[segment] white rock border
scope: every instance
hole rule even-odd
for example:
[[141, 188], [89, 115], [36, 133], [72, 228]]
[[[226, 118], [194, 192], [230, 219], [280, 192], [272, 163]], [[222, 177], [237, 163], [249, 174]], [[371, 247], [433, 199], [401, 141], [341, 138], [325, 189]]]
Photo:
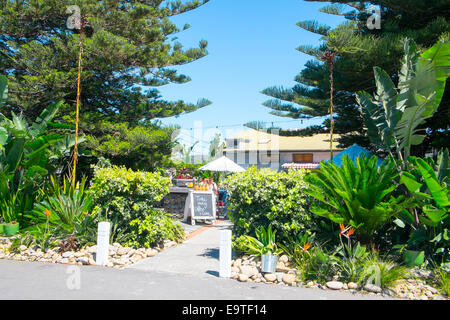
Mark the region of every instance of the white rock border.
[[371, 295], [389, 296], [398, 298], [414, 300], [448, 300], [445, 296], [441, 295], [437, 289], [427, 284], [425, 280], [430, 277], [429, 272], [417, 270], [415, 279], [409, 279], [399, 280], [396, 286], [390, 290], [384, 290], [374, 285], [362, 287], [353, 282], [345, 283], [332, 279], [324, 285], [320, 284], [316, 281], [311, 281], [304, 283], [300, 281], [299, 271], [291, 267], [290, 261], [285, 254], [279, 258], [275, 273], [262, 273], [261, 268], [260, 257], [250, 256], [242, 256], [231, 261], [231, 278], [243, 282], [249, 282], [262, 283], [309, 288], [319, 288], [325, 290], [345, 291], [353, 293], [361, 293]]
[[[4, 259], [22, 261], [32, 261], [52, 263], [70, 264], [79, 265], [96, 265], [95, 256], [97, 249], [96, 245], [92, 246], [88, 246], [77, 251], [69, 251], [63, 252], [58, 248], [47, 249], [44, 253], [40, 248], [29, 248], [23, 245], [19, 246], [19, 252], [10, 252], [11, 239], [7, 238], [0, 238], [0, 259]], [[178, 245], [176, 241], [165, 241], [163, 247], [153, 248], [140, 248], [136, 249], [129, 247], [124, 247], [117, 243], [109, 246], [109, 254], [107, 267], [121, 269], [125, 268], [146, 258], [151, 257], [168, 248]]]

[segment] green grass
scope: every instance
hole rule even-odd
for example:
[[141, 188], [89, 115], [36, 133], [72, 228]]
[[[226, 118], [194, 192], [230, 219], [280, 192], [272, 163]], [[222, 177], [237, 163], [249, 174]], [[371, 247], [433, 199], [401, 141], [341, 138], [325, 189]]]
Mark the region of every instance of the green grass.
[[397, 280], [404, 279], [410, 277], [410, 271], [407, 267], [400, 265], [396, 264], [393, 260], [388, 259], [382, 260], [379, 256], [375, 254], [371, 254], [367, 259], [364, 264], [364, 273], [363, 280], [366, 282], [372, 280], [371, 282], [383, 288], [389, 288], [393, 286]]
[[450, 290], [450, 273], [448, 272], [447, 272], [441, 268], [439, 268], [435, 270], [437, 281], [440, 291], [445, 295], [449, 296]]

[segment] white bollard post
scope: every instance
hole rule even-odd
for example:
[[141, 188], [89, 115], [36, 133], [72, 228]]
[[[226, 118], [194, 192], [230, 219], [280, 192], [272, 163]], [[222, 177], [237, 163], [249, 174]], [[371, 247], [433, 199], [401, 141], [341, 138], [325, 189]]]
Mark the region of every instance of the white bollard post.
[[96, 264], [104, 266], [108, 263], [109, 238], [110, 236], [110, 222], [100, 222], [98, 225], [97, 247], [96, 258]]
[[220, 266], [219, 275], [220, 277], [229, 278], [231, 277], [231, 234], [232, 236], [231, 230], [224, 230], [220, 231], [220, 245], [219, 260]]

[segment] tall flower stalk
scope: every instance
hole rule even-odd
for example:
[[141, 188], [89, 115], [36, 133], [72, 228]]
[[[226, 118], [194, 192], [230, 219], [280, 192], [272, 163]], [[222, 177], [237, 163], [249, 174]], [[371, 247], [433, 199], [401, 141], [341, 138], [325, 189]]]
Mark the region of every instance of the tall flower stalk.
[[82, 59], [83, 47], [84, 29], [87, 25], [86, 19], [82, 18], [80, 25], [80, 40], [79, 44], [78, 65], [77, 90], [76, 105], [75, 133], [75, 140], [73, 158], [72, 181], [72, 185], [75, 186], [76, 176], [76, 168], [78, 157], [78, 142], [79, 120], [80, 99], [81, 89], [81, 85]]
[[333, 73], [336, 54], [330, 51], [324, 51], [326, 52], [322, 55], [321, 59], [327, 63], [329, 67], [330, 87], [330, 105], [329, 109], [330, 115], [330, 162], [333, 163], [333, 131], [334, 127], [333, 114], [333, 104], [334, 86], [334, 82]]

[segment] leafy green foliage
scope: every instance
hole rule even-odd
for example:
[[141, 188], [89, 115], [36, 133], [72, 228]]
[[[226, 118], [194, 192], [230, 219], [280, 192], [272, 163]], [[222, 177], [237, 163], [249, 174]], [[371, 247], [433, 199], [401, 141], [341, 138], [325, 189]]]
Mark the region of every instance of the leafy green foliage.
[[409, 202], [402, 196], [395, 197], [393, 192], [396, 188], [394, 182], [398, 174], [393, 162], [387, 160], [377, 168], [377, 157], [357, 157], [356, 166], [348, 156], [343, 156], [342, 168], [330, 163], [321, 162], [321, 169], [306, 176], [306, 180], [311, 186], [304, 192], [317, 200], [311, 204], [311, 212], [315, 214], [329, 219], [334, 222], [353, 226], [356, 230], [356, 236], [362, 243], [369, 243], [374, 233], [392, 218], [409, 206]]
[[147, 248], [163, 245], [164, 240], [170, 240], [180, 242], [184, 239], [184, 228], [179, 224], [175, 224], [173, 220], [162, 211], [158, 210], [149, 210], [144, 219], [135, 219], [130, 222], [130, 231], [131, 233], [130, 240], [125, 243], [125, 246], [140, 248], [144, 247]]
[[22, 234], [18, 237], [16, 242], [12, 245], [14, 249], [20, 246], [20, 245], [24, 245], [28, 247], [32, 247], [37, 246], [44, 252], [49, 249], [58, 245], [58, 241], [53, 232], [49, 228], [48, 223], [44, 226], [37, 226], [32, 230], [27, 231]]
[[90, 195], [85, 188], [86, 184], [86, 180], [84, 179], [76, 183], [75, 187], [72, 183], [70, 179], [64, 178], [61, 186], [59, 183], [54, 177], [50, 177], [50, 182], [48, 187], [40, 191], [43, 200], [36, 204], [32, 215], [28, 218], [37, 223], [41, 223], [47, 220], [46, 212], [50, 213], [48, 222], [53, 226], [56, 226], [70, 233], [74, 232], [74, 224], [79, 221], [84, 219], [84, 217], [88, 215], [92, 207], [92, 200]]
[[[402, 40], [406, 37], [412, 39], [422, 48], [429, 48], [441, 38], [447, 36], [450, 29], [450, 21], [446, 12], [447, 2], [440, 0], [408, 0], [386, 1], [371, 0], [362, 2], [347, 0], [336, 0], [319, 11], [345, 17], [345, 22], [332, 29], [313, 21], [297, 23], [299, 27], [313, 33], [321, 39], [322, 43], [317, 46], [306, 44], [300, 45], [297, 50], [314, 58], [306, 63], [303, 69], [295, 78], [296, 84], [290, 88], [274, 86], [265, 89], [261, 92], [270, 97], [263, 105], [271, 109], [271, 114], [299, 119], [328, 115], [329, 95], [329, 72], [327, 64], [319, 60], [326, 50], [336, 53], [337, 57], [334, 67], [334, 79], [335, 95], [333, 96], [335, 132], [340, 134], [339, 147], [346, 147], [356, 143], [375, 151], [367, 136], [363, 118], [358, 109], [355, 93], [361, 91], [373, 94], [376, 89], [373, 73], [373, 65], [384, 69], [392, 79], [396, 79], [395, 73], [399, 68], [402, 55]], [[420, 127], [429, 129], [424, 133], [427, 137], [422, 144], [411, 148], [414, 155], [424, 155], [431, 147], [440, 148], [448, 144], [449, 132], [449, 87], [445, 91], [444, 100], [435, 114]], [[382, 4], [382, 16], [381, 29], [368, 30], [367, 25], [369, 15], [365, 9], [370, 6]], [[328, 117], [322, 125], [322, 129], [330, 128]], [[313, 2], [326, 2], [321, 0], [307, 0]], [[310, 131], [310, 127], [304, 130]]]
[[256, 238], [252, 237], [248, 235], [243, 235], [239, 237], [235, 243], [235, 247], [239, 250], [245, 253], [259, 256], [264, 255], [277, 255], [281, 253], [281, 250], [277, 247], [275, 235], [277, 231], [273, 231], [271, 225], [266, 229], [262, 227], [256, 229]]
[[294, 259], [293, 261], [296, 267], [299, 269], [302, 281], [308, 281], [315, 280], [323, 284], [328, 281], [334, 275], [338, 273], [339, 267], [339, 260], [334, 253], [328, 253], [323, 249], [316, 246], [307, 251], [304, 251], [300, 248], [295, 251]]
[[304, 192], [307, 186], [304, 180], [304, 174], [302, 171], [278, 172], [268, 169], [258, 170], [255, 166], [242, 173], [237, 173], [230, 176], [224, 181], [229, 194], [228, 203], [229, 203], [228, 212], [230, 218], [233, 223], [233, 234], [237, 237], [244, 235], [255, 236], [258, 228], [262, 227], [266, 229], [270, 226], [277, 232], [279, 241], [283, 242], [287, 236], [294, 236], [300, 231], [305, 231], [312, 234], [310, 230], [314, 225], [314, 220], [307, 210], [307, 201]]
[[144, 170], [153, 171], [165, 163], [170, 156], [175, 143], [172, 140], [173, 132], [177, 129], [173, 127], [162, 127], [159, 123], [145, 124], [141, 124], [133, 126], [125, 122], [94, 121], [84, 121], [83, 125], [86, 130], [91, 131], [102, 130], [102, 135], [97, 136], [91, 135], [87, 136], [86, 147], [92, 150], [92, 155], [99, 158], [101, 157], [106, 158], [114, 165], [124, 166], [134, 170]]
[[414, 42], [409, 40], [405, 40], [404, 47], [405, 54], [399, 76], [398, 90], [395, 86], [389, 75], [379, 68], [374, 68], [377, 91], [373, 100], [368, 93], [363, 92], [357, 93], [357, 100], [361, 107], [365, 123], [368, 129], [368, 134], [373, 144], [388, 151], [394, 150], [399, 159], [407, 159], [410, 155], [411, 146], [421, 144], [426, 136], [419, 133], [421, 125], [436, 112], [443, 96], [446, 80], [450, 73], [450, 43], [442, 40], [420, 55]]
[[424, 251], [404, 250], [403, 253], [403, 259], [406, 265], [412, 267], [417, 266], [421, 266], [424, 262]]
[[34, 237], [36, 245], [43, 246], [55, 245], [59, 241], [69, 237], [73, 237], [79, 245], [83, 246], [95, 243], [97, 235], [97, 216], [91, 212], [92, 206], [92, 199], [85, 188], [86, 180], [84, 179], [73, 185], [69, 179], [63, 178], [62, 185], [51, 175], [49, 184], [44, 186], [39, 192], [41, 200], [35, 204], [33, 210], [24, 216], [25, 220], [31, 225], [24, 230], [24, 237]]
[[90, 188], [88, 192], [92, 197], [94, 205], [94, 213], [109, 220], [112, 224], [112, 237], [113, 241], [117, 239], [119, 234], [126, 234], [130, 229], [130, 222], [137, 219], [144, 220], [147, 215], [151, 214], [154, 207], [165, 195], [169, 193], [170, 179], [161, 175], [160, 173], [154, 173], [142, 171], [135, 171], [121, 167], [113, 166], [108, 168], [103, 168], [95, 167], [94, 170], [95, 175]]
[[[74, 144], [73, 137], [64, 133], [65, 129], [51, 130], [52, 120], [62, 105], [62, 101], [58, 101], [43, 110], [33, 123], [29, 124], [23, 116], [12, 113], [12, 120], [0, 114], [0, 208], [4, 220], [22, 220], [23, 215], [31, 210], [37, 197], [38, 190], [44, 183], [46, 176], [54, 172], [58, 169], [56, 161], [65, 152], [70, 151]], [[2, 107], [6, 100], [8, 87], [5, 77], [0, 77], [0, 102]], [[81, 143], [84, 138], [80, 138]]]
[[409, 157], [408, 162], [409, 172], [402, 172], [400, 182], [405, 185], [411, 196], [415, 201], [415, 212], [404, 212], [401, 216], [403, 222], [409, 225], [413, 229], [407, 244], [409, 254], [405, 257], [411, 265], [416, 259], [411, 260], [410, 256], [420, 251], [422, 255], [422, 263], [424, 253], [428, 260], [438, 263], [450, 264], [450, 256], [449, 252], [450, 240], [450, 220], [449, 213], [450, 203], [448, 197], [449, 192], [448, 175], [450, 168], [448, 164], [448, 150], [440, 152], [437, 163], [431, 158], [427, 158], [423, 159], [415, 157]]
[[435, 277], [442, 293], [448, 296], [450, 295], [450, 272], [447, 270], [442, 269], [444, 268], [439, 268], [435, 270]]
[[394, 261], [387, 259], [382, 259], [376, 254], [371, 253], [364, 263], [364, 272], [362, 281], [366, 282], [373, 277], [374, 283], [382, 288], [388, 288], [394, 285], [396, 282], [398, 280], [407, 278], [410, 274], [409, 269], [404, 266], [396, 264]]
[[94, 153], [112, 158], [113, 164], [148, 170], [153, 169], [164, 155], [171, 155], [167, 151], [170, 136], [160, 124], [151, 123], [153, 119], [174, 116], [194, 111], [212, 103], [204, 98], [191, 103], [182, 101], [168, 101], [162, 98], [157, 87], [173, 83], [183, 84], [191, 80], [188, 76], [178, 72], [176, 67], [193, 62], [207, 55], [207, 41], [201, 39], [196, 47], [186, 48], [173, 37], [182, 30], [171, 21], [171, 17], [198, 8], [209, 0], [169, 1], [127, 1], [121, 0], [99, 1], [83, 0], [77, 1], [35, 0], [15, 3], [4, 1], [0, 13], [0, 40], [1, 72], [8, 71], [11, 86], [9, 103], [5, 109], [6, 113], [21, 111], [26, 118], [33, 118], [41, 112], [42, 106], [56, 100], [63, 99], [68, 102], [62, 107], [60, 118], [67, 124], [73, 124], [76, 95], [76, 82], [78, 71], [78, 54], [81, 31], [67, 28], [66, 23], [70, 15], [65, 12], [70, 5], [77, 5], [87, 24], [83, 41], [81, 84], [81, 115], [80, 130], [90, 138], [88, 146]]
[[354, 282], [359, 283], [362, 277], [365, 270], [364, 267], [364, 262], [368, 257], [370, 253], [367, 251], [365, 246], [362, 246], [358, 243], [353, 247], [345, 245], [338, 252], [340, 258], [338, 264], [339, 264], [340, 276], [341, 280], [348, 282]]
[[[416, 173], [419, 178], [418, 180], [415, 175], [408, 172], [403, 172], [400, 181], [406, 186], [409, 191], [418, 201], [422, 210], [426, 217], [420, 217], [421, 222], [432, 227], [438, 227], [443, 221], [447, 219], [449, 214], [450, 202], [448, 198], [449, 188], [445, 182], [440, 182], [432, 166], [423, 159], [414, 157], [409, 157], [409, 163], [414, 173]], [[448, 150], [441, 156], [448, 159]], [[448, 170], [448, 164], [446, 169]]]
[[296, 250], [301, 250], [303, 253], [303, 251], [311, 246], [311, 243], [314, 243], [315, 234], [310, 235], [306, 232], [303, 233], [301, 232], [294, 237], [288, 236], [284, 243], [278, 243], [278, 245], [283, 252], [285, 254], [289, 257], [291, 261], [294, 260], [295, 254], [296, 254]]

